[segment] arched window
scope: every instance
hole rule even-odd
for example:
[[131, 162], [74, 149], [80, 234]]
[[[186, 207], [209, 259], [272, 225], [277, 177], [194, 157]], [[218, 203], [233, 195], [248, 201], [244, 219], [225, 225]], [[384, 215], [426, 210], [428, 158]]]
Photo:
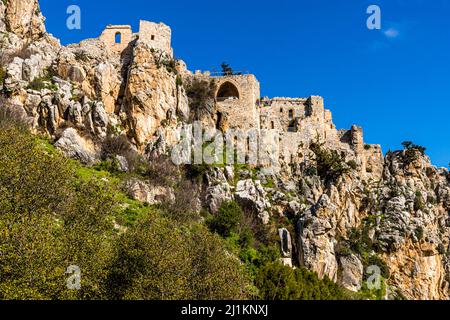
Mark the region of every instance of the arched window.
[[236, 86], [230, 82], [224, 82], [220, 87], [218, 91], [217, 98], [218, 101], [224, 101], [230, 99], [239, 99], [240, 97], [239, 92]]
[[115, 35], [115, 42], [116, 44], [120, 44], [122, 41], [122, 36], [120, 32], [117, 32]]
[[271, 129], [275, 129], [275, 126], [274, 121], [271, 121]]

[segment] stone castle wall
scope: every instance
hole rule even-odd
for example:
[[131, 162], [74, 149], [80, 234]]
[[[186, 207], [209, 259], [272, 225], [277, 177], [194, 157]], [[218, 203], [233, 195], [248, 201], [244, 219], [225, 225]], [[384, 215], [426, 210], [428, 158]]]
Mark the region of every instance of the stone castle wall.
[[102, 33], [99, 38], [99, 39], [105, 43], [108, 49], [114, 52], [119, 53], [123, 52], [128, 46], [132, 40], [133, 36], [132, 29], [130, 25], [108, 25]]
[[259, 83], [254, 75], [232, 75], [234, 76], [215, 77], [217, 88], [216, 96], [217, 106], [217, 111], [223, 119], [224, 124], [222, 127], [226, 129], [253, 129], [251, 128], [260, 129], [259, 113], [257, 107], [257, 103], [260, 96], [260, 87]]
[[[140, 20], [140, 26], [138, 35], [139, 41], [146, 43], [149, 47], [161, 52], [165, 53], [171, 57], [173, 57], [173, 50], [171, 46], [171, 28], [162, 23], [157, 23]], [[99, 39], [104, 42], [108, 50], [120, 54], [126, 49], [133, 40], [134, 36], [131, 26], [127, 25], [108, 25], [100, 36]]]
[[171, 46], [171, 28], [163, 23], [156, 23], [142, 20], [140, 21], [139, 36], [139, 41], [146, 42], [152, 49], [159, 50], [168, 54], [172, 57], [173, 55], [173, 50]]

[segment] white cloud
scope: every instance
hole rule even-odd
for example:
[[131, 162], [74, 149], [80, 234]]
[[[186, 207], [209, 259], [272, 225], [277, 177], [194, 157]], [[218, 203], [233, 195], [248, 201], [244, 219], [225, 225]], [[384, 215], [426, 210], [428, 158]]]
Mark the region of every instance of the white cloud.
[[389, 38], [393, 39], [398, 37], [399, 35], [399, 31], [395, 28], [389, 28], [388, 30], [384, 31], [384, 35], [388, 38]]

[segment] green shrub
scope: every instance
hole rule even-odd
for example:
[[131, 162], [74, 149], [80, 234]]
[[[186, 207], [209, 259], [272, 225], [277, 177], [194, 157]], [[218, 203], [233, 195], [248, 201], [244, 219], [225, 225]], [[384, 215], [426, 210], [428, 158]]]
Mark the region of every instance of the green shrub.
[[176, 80], [176, 85], [177, 87], [181, 87], [183, 84], [183, 80], [181, 76], [179, 75], [177, 75]]
[[229, 202], [223, 202], [218, 212], [210, 222], [210, 226], [212, 230], [216, 232], [220, 235], [224, 237], [228, 237], [232, 233], [236, 233], [243, 219], [243, 211], [235, 201], [231, 201]]
[[6, 72], [4, 68], [2, 67], [4, 66], [0, 66], [0, 87], [3, 87], [5, 78], [6, 76]]
[[351, 169], [356, 170], [358, 166], [355, 160], [351, 160], [347, 162], [347, 164]]
[[53, 82], [51, 78], [47, 77], [39, 77], [41, 78], [36, 78], [32, 81], [31, 81], [27, 87], [29, 89], [37, 91], [42, 91], [40, 90], [47, 89], [53, 91], [57, 91], [57, 87], [55, 83]]
[[387, 265], [378, 255], [374, 254], [367, 259], [367, 260], [365, 264], [368, 266], [372, 266], [375, 265], [379, 267], [381, 271], [381, 276], [387, 279], [390, 277], [390, 273], [389, 268]]
[[[387, 289], [386, 285], [386, 281], [382, 276], [380, 279], [380, 287], [378, 288], [369, 289], [366, 281], [363, 282], [361, 289], [358, 293], [359, 296], [364, 299], [377, 300], [383, 300], [385, 295], [386, 295], [386, 289]], [[400, 296], [397, 291], [396, 296], [400, 298]]]
[[446, 253], [447, 251], [445, 247], [442, 243], [439, 243], [437, 249], [438, 253], [441, 255], [447, 254]]
[[256, 285], [259, 290], [261, 299], [266, 300], [336, 300], [351, 299], [351, 294], [327, 278], [320, 280], [316, 274], [303, 268], [292, 269], [279, 263], [270, 263], [263, 267], [258, 274], [256, 280]]
[[224, 247], [222, 241], [217, 236], [210, 233], [202, 227], [194, 227], [187, 232], [180, 229], [169, 220], [161, 217], [154, 213], [142, 218], [133, 228], [123, 234], [117, 244], [109, 278], [109, 289], [114, 299], [160, 300], [189, 299], [199, 300], [210, 299], [242, 299], [247, 298], [247, 289], [250, 285], [240, 264], [234, 257], [224, 254]]
[[217, 88], [217, 83], [213, 80], [207, 80], [196, 78], [194, 78], [189, 81], [185, 81], [183, 84], [185, 88], [187, 96], [189, 100], [189, 104], [191, 111], [191, 118], [194, 120], [199, 120], [204, 115], [210, 115], [215, 101], [215, 95]]
[[403, 146], [405, 151], [403, 157], [403, 162], [408, 165], [418, 160], [420, 155], [423, 156], [425, 155], [426, 148], [422, 146], [418, 145], [415, 144], [410, 141], [406, 141], [402, 143]]
[[318, 175], [318, 171], [316, 167], [312, 166], [308, 166], [305, 170], [305, 175], [308, 176], [316, 176]]
[[424, 231], [423, 227], [419, 226], [415, 229], [415, 231], [414, 232], [416, 237], [419, 241], [423, 239], [424, 235]]
[[343, 159], [336, 150], [329, 150], [324, 148], [322, 143], [315, 142], [310, 145], [310, 149], [314, 152], [317, 166], [317, 171], [319, 176], [327, 182], [334, 182], [341, 176], [349, 171], [349, 167], [348, 166]]
[[239, 237], [239, 244], [241, 247], [242, 248], [249, 248], [253, 246], [255, 242], [254, 236], [252, 231], [248, 227], [244, 227], [243, 230], [241, 230]]
[[423, 197], [422, 193], [419, 191], [417, 191], [415, 195], [414, 202], [414, 210], [416, 211], [420, 210], [422, 211], [426, 209], [426, 205], [424, 200]]

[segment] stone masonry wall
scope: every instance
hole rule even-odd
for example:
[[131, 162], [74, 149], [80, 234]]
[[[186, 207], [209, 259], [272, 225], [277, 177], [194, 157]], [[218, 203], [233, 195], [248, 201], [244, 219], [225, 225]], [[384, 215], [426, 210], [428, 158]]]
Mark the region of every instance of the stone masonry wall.
[[[104, 42], [106, 46], [109, 50], [120, 54], [127, 48], [129, 44], [132, 40], [133, 34], [131, 26], [127, 25], [110, 25], [104, 30], [99, 39]], [[120, 36], [120, 42], [116, 44], [116, 37], [118, 33]]]
[[157, 23], [146, 21], [140, 20], [139, 41], [147, 43], [150, 47], [161, 51], [167, 53], [171, 57], [173, 57], [173, 50], [171, 46], [171, 28], [163, 23]]
[[239, 98], [237, 99], [230, 98], [224, 100], [220, 98], [217, 102], [217, 110], [225, 120], [226, 123], [225, 128], [238, 129], [260, 129], [259, 112], [257, 108], [257, 101], [259, 100], [260, 92], [260, 88], [259, 83], [254, 75], [236, 75], [232, 76], [215, 77], [218, 89], [217, 95], [223, 85], [230, 84], [239, 90]]

